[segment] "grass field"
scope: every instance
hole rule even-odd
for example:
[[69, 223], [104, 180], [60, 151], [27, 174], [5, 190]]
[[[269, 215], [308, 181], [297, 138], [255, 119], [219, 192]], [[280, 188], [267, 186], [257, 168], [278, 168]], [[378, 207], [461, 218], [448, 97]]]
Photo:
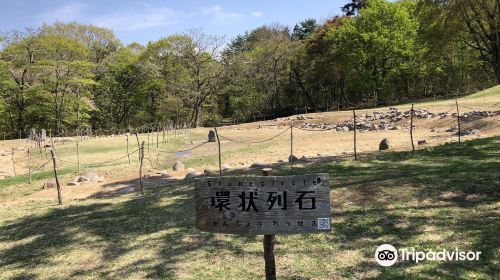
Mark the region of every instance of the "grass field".
[[[408, 152], [393, 152], [362, 157], [360, 161], [342, 160], [324, 160], [291, 171], [287, 168], [276, 166], [275, 174], [314, 172], [328, 172], [331, 178], [331, 188], [333, 229], [330, 233], [278, 236], [276, 250], [278, 279], [436, 279], [495, 279], [500, 273], [499, 231], [500, 181], [500, 136], [444, 145], [419, 151], [413, 155]], [[261, 236], [234, 236], [201, 232], [194, 228], [193, 185], [189, 182], [180, 180], [167, 186], [147, 188], [144, 198], [136, 193], [73, 201], [59, 207], [47, 202], [25, 204], [2, 208], [0, 214], [0, 279], [66, 279], [70, 278], [141, 279], [147, 278], [212, 279], [260, 279], [264, 277]], [[375, 263], [373, 256], [376, 246], [388, 242], [398, 247], [414, 247], [418, 249], [454, 249], [482, 251], [481, 259], [476, 262], [455, 261], [451, 262], [396, 263], [393, 267], [382, 268]]]
[[[456, 124], [456, 119], [450, 116], [442, 119], [416, 119], [415, 141], [426, 138], [428, 145], [418, 146], [415, 154], [408, 152], [411, 148], [408, 129], [364, 132], [357, 135], [359, 160], [353, 161], [352, 132], [313, 132], [294, 129], [294, 154], [308, 159], [292, 168], [285, 162], [290, 152], [289, 131], [267, 142], [259, 141], [283, 132], [287, 127], [289, 120], [275, 120], [218, 128], [222, 135], [248, 143], [221, 141], [222, 160], [232, 167], [225, 175], [260, 174], [259, 170], [247, 168], [253, 162], [271, 163], [275, 175], [321, 172], [330, 174], [332, 208], [332, 229], [330, 233], [278, 236], [275, 247], [278, 279], [497, 279], [500, 274], [500, 124], [500, 86], [458, 99], [463, 113], [477, 109], [494, 111], [494, 117], [465, 119], [462, 129], [477, 128], [480, 133], [462, 138], [463, 143], [457, 143], [457, 136], [443, 130]], [[28, 183], [29, 175], [13, 176], [13, 165], [10, 156], [0, 156], [0, 176], [9, 176], [0, 180], [0, 279], [260, 279], [264, 278], [262, 236], [235, 236], [200, 232], [194, 226], [193, 182], [183, 179], [186, 172], [171, 172], [170, 168], [176, 159], [182, 160], [186, 167], [202, 171], [218, 165], [217, 145], [211, 142], [180, 157], [173, 152], [195, 146], [206, 141], [208, 128], [198, 128], [181, 134], [156, 148], [154, 133], [146, 153], [145, 197], [138, 194], [138, 156], [135, 152], [128, 163], [125, 136], [94, 138], [79, 143], [80, 150], [81, 172], [92, 171], [107, 178], [104, 183], [67, 186], [76, 174], [76, 144], [72, 142], [57, 147], [59, 173], [63, 186], [63, 206], [56, 206], [55, 189], [41, 190], [42, 183], [53, 178], [51, 161], [45, 169], [33, 174], [33, 184]], [[387, 242], [398, 248], [464, 250], [481, 251], [481, 259], [475, 262], [399, 262], [388, 268], [381, 268], [373, 258], [376, 247]], [[0, 141], [0, 149], [20, 148], [14, 156], [18, 174], [26, 173], [29, 166], [35, 167], [51, 159], [37, 151], [27, 159], [27, 141]], [[341, 122], [353, 116], [348, 111], [309, 114], [311, 122]], [[449, 99], [419, 102], [415, 106], [437, 112], [454, 110], [455, 100]], [[387, 137], [392, 145], [389, 152], [377, 152], [379, 140]], [[132, 136], [129, 143], [130, 152], [137, 150], [137, 140]], [[157, 172], [167, 169], [172, 177], [163, 179]], [[148, 135], [142, 133], [139, 140], [148, 142]], [[410, 108], [407, 103], [397, 107], [404, 111]], [[376, 109], [359, 110], [359, 114], [372, 112]]]

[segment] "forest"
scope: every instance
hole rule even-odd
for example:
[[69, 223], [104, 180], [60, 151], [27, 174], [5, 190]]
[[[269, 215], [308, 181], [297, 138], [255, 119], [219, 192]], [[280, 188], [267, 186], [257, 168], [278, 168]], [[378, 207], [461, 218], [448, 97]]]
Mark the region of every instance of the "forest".
[[237, 37], [229, 39], [205, 33], [197, 28], [178, 34], [165, 34], [165, 38], [143, 45], [135, 43], [124, 45], [109, 29], [72, 22], [59, 22], [18, 30], [2, 30], [0, 38], [0, 136], [8, 139], [26, 135], [31, 128], [50, 130], [52, 134], [70, 133], [78, 130], [131, 131], [140, 127], [179, 126], [213, 126], [228, 122], [245, 122], [300, 113], [374, 107], [421, 99], [460, 95], [478, 91], [500, 83], [500, 0], [403, 0], [392, 2], [381, 0], [351, 0], [342, 9], [343, 13], [321, 22], [314, 19], [299, 19], [293, 28], [273, 23], [252, 30], [244, 31]]

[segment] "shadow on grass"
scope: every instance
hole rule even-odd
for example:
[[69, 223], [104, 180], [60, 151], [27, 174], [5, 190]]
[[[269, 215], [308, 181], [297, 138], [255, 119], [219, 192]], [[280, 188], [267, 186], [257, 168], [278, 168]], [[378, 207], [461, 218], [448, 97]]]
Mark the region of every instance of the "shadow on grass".
[[[283, 279], [312, 279], [331, 274], [341, 278], [359, 278], [371, 271], [375, 271], [378, 278], [392, 279], [397, 278], [429, 279], [435, 277], [452, 279], [467, 278], [468, 272], [475, 272], [486, 278], [499, 272], [496, 266], [500, 227], [499, 219], [494, 210], [494, 205], [499, 202], [500, 137], [456, 143], [419, 151], [415, 154], [399, 152], [363, 156], [359, 161], [340, 161], [333, 159], [317, 159], [291, 171], [287, 165], [275, 165], [275, 175], [311, 172], [329, 172], [332, 188], [332, 209], [333, 231], [328, 234], [308, 234], [292, 237], [280, 236], [277, 251], [278, 258], [290, 252], [312, 254], [320, 261], [332, 255], [332, 247], [320, 245], [337, 244], [339, 251], [360, 250], [365, 261], [319, 274], [313, 270], [302, 275], [289, 270]], [[194, 204], [192, 183], [186, 181], [160, 180], [154, 187], [146, 185], [146, 194], [143, 198], [136, 194], [120, 197], [119, 201], [101, 198], [50, 209], [44, 213], [25, 216], [0, 226], [0, 242], [17, 244], [0, 252], [1, 265], [7, 269], [20, 269], [24, 278], [37, 278], [29, 270], [45, 266], [58, 266], [53, 257], [83, 247], [101, 249], [101, 259], [97, 267], [73, 269], [71, 277], [92, 275], [101, 278], [124, 278], [140, 271], [148, 278], [172, 278], [176, 276], [175, 265], [184, 261], [194, 252], [206, 252], [205, 258], [198, 261], [210, 264], [209, 257], [222, 251], [236, 257], [247, 255], [260, 259], [260, 252], [247, 250], [244, 245], [259, 242], [262, 238], [254, 236], [237, 237], [241, 242], [217, 238], [216, 234], [201, 232], [194, 228]], [[442, 247], [448, 248], [449, 244], [464, 244], [464, 248], [482, 252], [482, 259], [476, 263], [458, 262], [438, 263], [421, 269], [418, 276], [408, 272], [406, 268], [419, 267], [416, 263], [401, 263], [389, 268], [378, 267], [372, 257], [376, 248], [383, 241], [399, 246], [432, 249]], [[118, 261], [141, 246], [133, 242], [153, 239], [157, 255], [153, 258], [134, 258], [126, 263]], [[453, 233], [448, 240], [423, 240], [419, 238], [428, 232], [428, 228]], [[137, 187], [137, 181], [120, 182], [128, 187]], [[242, 175], [240, 170], [226, 173], [225, 175]], [[262, 277], [263, 272], [255, 272], [254, 278]], [[258, 170], [244, 172], [258, 174]]]

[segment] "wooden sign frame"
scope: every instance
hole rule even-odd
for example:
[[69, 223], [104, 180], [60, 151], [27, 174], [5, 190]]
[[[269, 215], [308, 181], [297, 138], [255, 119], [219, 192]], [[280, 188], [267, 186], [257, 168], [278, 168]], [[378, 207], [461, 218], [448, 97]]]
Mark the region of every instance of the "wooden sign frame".
[[330, 194], [329, 178], [328, 174], [320, 173], [316, 174], [285, 176], [232, 176], [196, 178], [195, 180], [196, 227], [203, 231], [232, 234], [247, 235], [291, 234], [321, 232], [327, 232], [331, 230]]

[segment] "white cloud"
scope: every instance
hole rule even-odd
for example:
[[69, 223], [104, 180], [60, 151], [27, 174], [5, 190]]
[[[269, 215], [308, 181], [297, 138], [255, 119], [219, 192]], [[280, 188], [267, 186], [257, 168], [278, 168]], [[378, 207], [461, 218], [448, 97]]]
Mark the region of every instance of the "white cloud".
[[253, 11], [251, 14], [251, 16], [261, 18], [259, 17], [263, 17], [263, 13], [258, 11]]
[[56, 21], [61, 21], [65, 22], [70, 21], [74, 21], [80, 19], [82, 15], [82, 12], [87, 6], [81, 3], [76, 2], [74, 3], [67, 3], [60, 7], [53, 10], [48, 10], [40, 15], [40, 21], [50, 23]]
[[214, 6], [206, 8], [203, 9], [203, 14], [209, 16], [214, 16], [214, 21], [221, 23], [228, 23], [234, 20], [240, 19], [244, 16], [243, 15], [239, 13], [235, 13], [227, 12], [223, 11], [222, 7], [218, 5], [214, 5]]
[[173, 25], [179, 22], [179, 14], [175, 11], [169, 8], [164, 7], [162, 8], [149, 8], [143, 11], [135, 12], [130, 12], [115, 14], [94, 18], [91, 22], [96, 25], [118, 30], [126, 30], [131, 31], [163, 26]]

